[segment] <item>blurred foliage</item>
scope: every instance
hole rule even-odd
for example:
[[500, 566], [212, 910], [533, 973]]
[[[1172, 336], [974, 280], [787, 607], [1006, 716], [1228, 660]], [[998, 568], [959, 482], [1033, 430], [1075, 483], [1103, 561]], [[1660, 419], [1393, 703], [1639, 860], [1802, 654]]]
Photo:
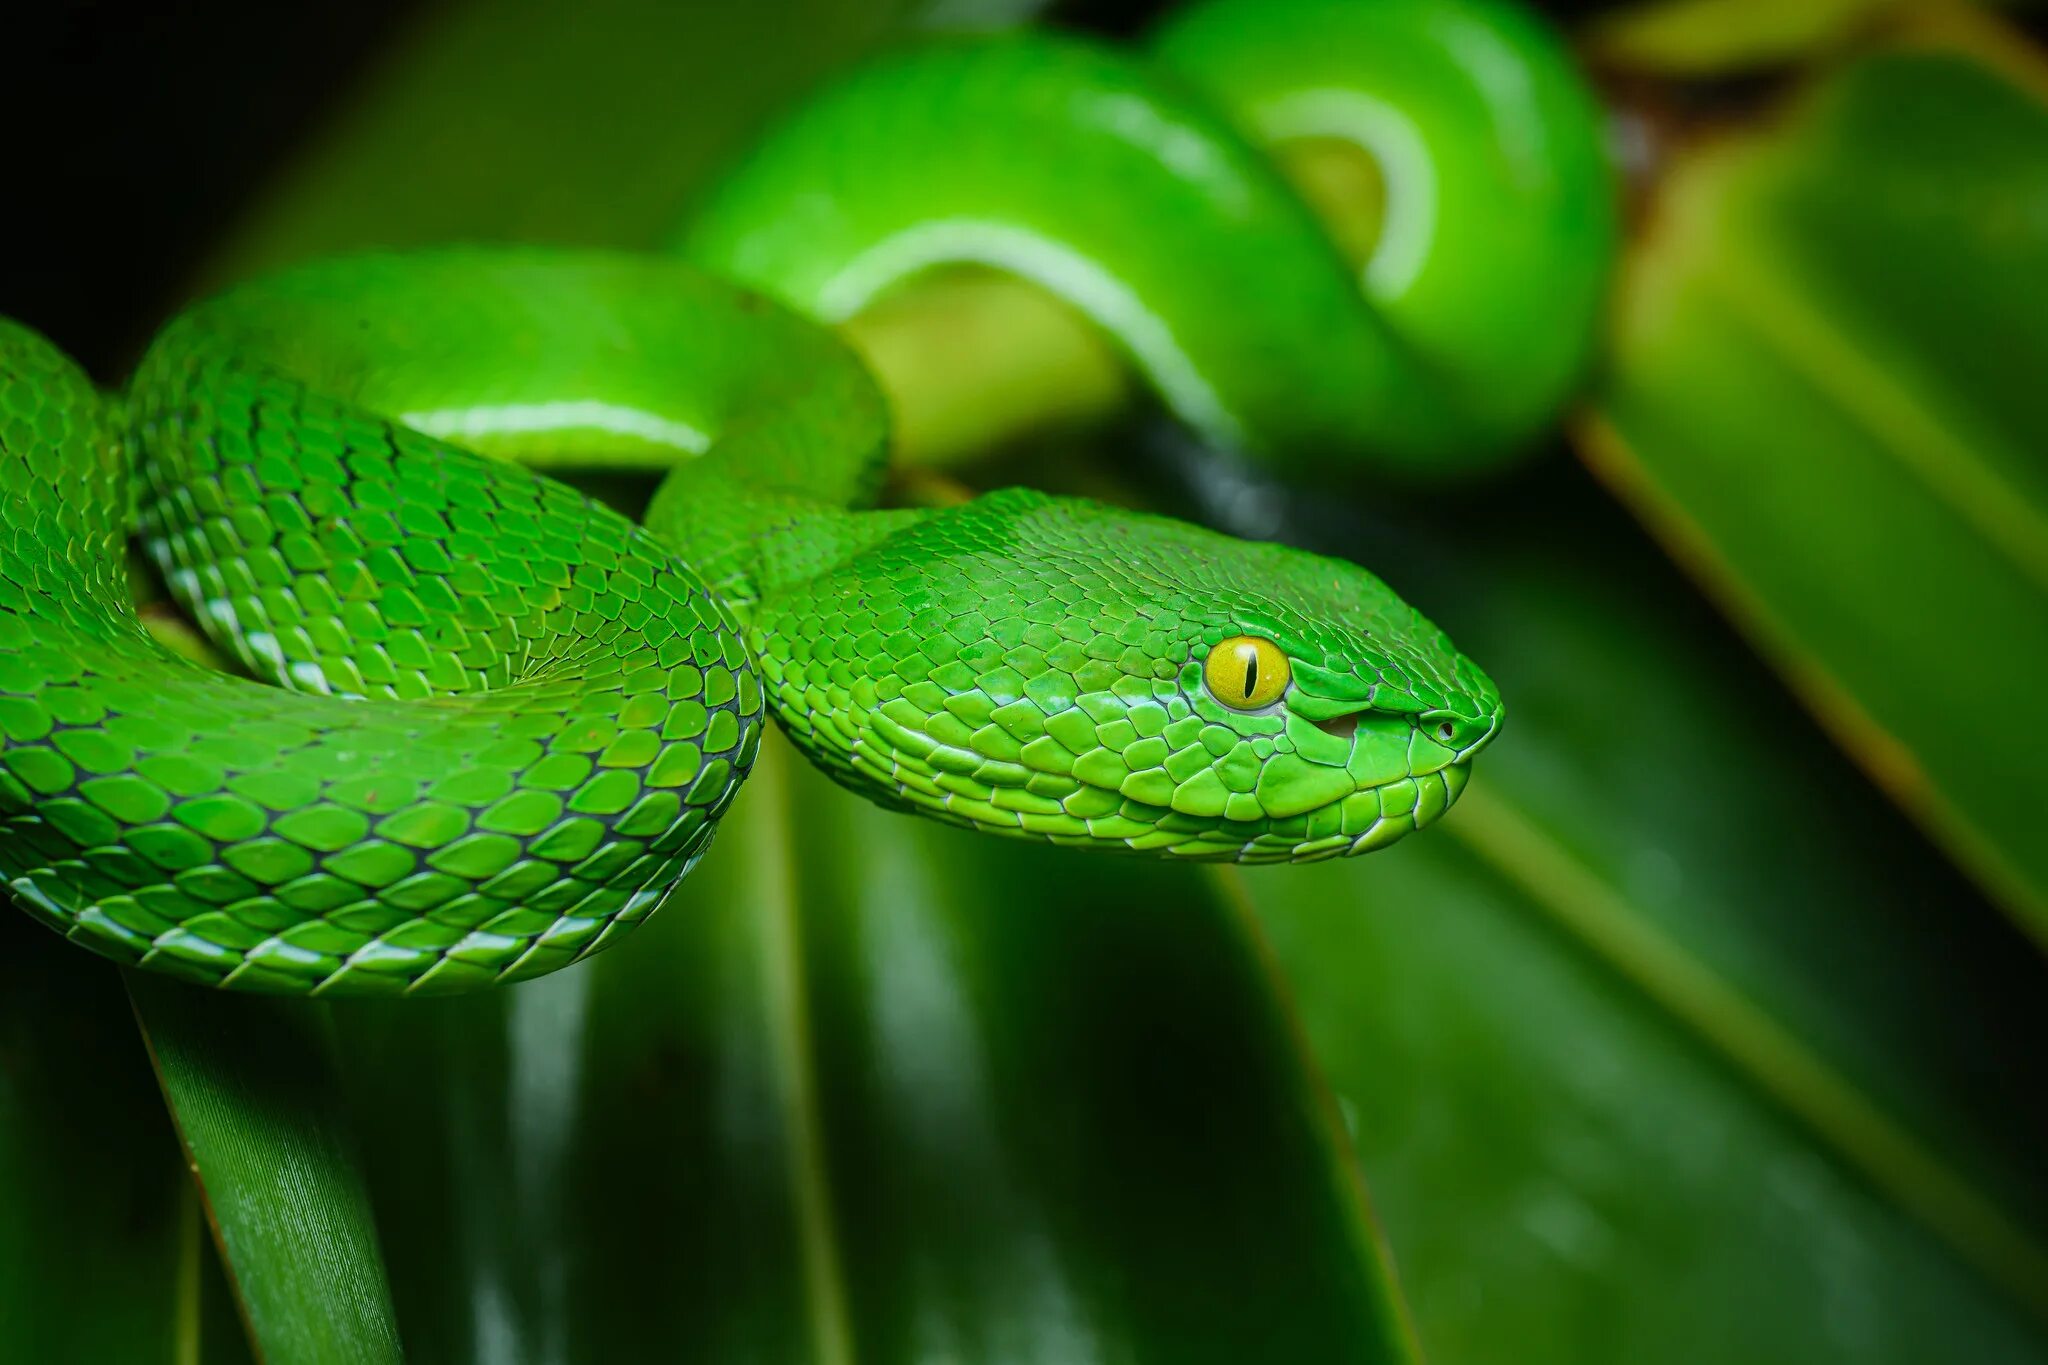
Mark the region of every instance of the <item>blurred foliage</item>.
[[2048, 420], [2037, 373], [2048, 350], [2048, 99], [2048, 69], [1989, 24], [1948, 20], [1841, 66], [1764, 125], [1681, 150], [1660, 186], [1623, 288], [1614, 345], [1586, 445], [1589, 457], [1762, 646], [1847, 749], [2042, 939], [2048, 942], [2048, 727], [2038, 720], [2040, 679], [2048, 674]]
[[135, 1028], [118, 973], [65, 944], [21, 915], [0, 916], [0, 1190], [0, 1357], [22, 1362], [204, 1362], [208, 1365], [240, 1365], [250, 1359], [241, 1323], [205, 1225], [198, 1191], [186, 1177], [173, 1128]]
[[1621, 7], [1587, 24], [1586, 44], [1589, 55], [1600, 63], [1624, 70], [1674, 76], [1705, 76], [1790, 62], [1840, 43], [1898, 8], [1897, 0], [1810, 0], [1789, 4], [1781, 0], [1656, 0], [1642, 5]]
[[[615, 952], [546, 980], [468, 1000], [283, 1007], [139, 983], [136, 996], [199, 1183], [188, 1182], [114, 972], [13, 917], [0, 924], [0, 1181], [0, 1354], [32, 1360], [233, 1360], [245, 1356], [203, 1214], [209, 1211], [263, 1356], [275, 1364], [388, 1356], [393, 1328], [411, 1360], [1417, 1360], [1620, 1362], [2025, 1361], [2048, 1355], [2043, 959], [1859, 774], [1600, 490], [1558, 457], [1503, 485], [1428, 498], [1250, 488], [1199, 456], [1191, 496], [1123, 429], [1061, 447], [1092, 466], [1016, 453], [1029, 481], [1193, 509], [1374, 565], [1489, 665], [1511, 701], [1510, 727], [1443, 828], [1361, 861], [1237, 873], [1018, 848], [869, 809], [772, 744], [718, 845], [669, 908]], [[1831, 62], [1763, 120], [1672, 149], [1627, 281], [1589, 445], [1594, 463], [1870, 768], [2014, 907], [2038, 888], [2043, 726], [2026, 707], [2042, 610], [2031, 564], [2043, 408], [2026, 383], [2040, 356], [2040, 98], [2011, 42], [1965, 39], [1932, 56], [1893, 46]], [[335, 247], [488, 236], [648, 245], [666, 235], [697, 183], [778, 104], [901, 22], [888, 3], [745, 6], [513, 0], [428, 8], [207, 267], [210, 280]]]
[[654, 246], [670, 236], [696, 186], [782, 106], [831, 69], [886, 39], [912, 0], [782, 0], [746, 6], [706, 0], [594, 0], [567, 7], [550, 0], [446, 0], [423, 7], [355, 91], [220, 243], [197, 283], [204, 289], [291, 260], [364, 246], [400, 247], [469, 239]]
[[0, 924], [0, 1189], [0, 1341], [12, 1359], [170, 1360], [193, 1319], [201, 1240], [193, 1196], [181, 1189], [175, 1141], [135, 1034], [118, 977], [12, 912]]
[[542, 1359], [1405, 1361], [1415, 1359], [1342, 1135], [1317, 1088], [1242, 911], [1189, 867], [1163, 878], [1151, 866], [1007, 845], [888, 814], [846, 797], [777, 742], [745, 790], [732, 828], [634, 948], [526, 987], [477, 999], [338, 1007], [366, 1131], [404, 1332], [416, 1360], [510, 1359], [518, 1342]]
[[1426, 1343], [1438, 1360], [1733, 1362], [2036, 1360], [2048, 1294], [2048, 1185], [2033, 1150], [2045, 1113], [2038, 1008], [2048, 982], [2039, 958], [1866, 787], [1581, 476], [1552, 468], [1485, 499], [1390, 510], [1350, 527], [1318, 505], [1294, 537], [1387, 566], [1492, 669], [1514, 708], [1511, 725], [1442, 832], [1364, 859], [1240, 877], [1272, 935], [1319, 1060], [1345, 1103]]

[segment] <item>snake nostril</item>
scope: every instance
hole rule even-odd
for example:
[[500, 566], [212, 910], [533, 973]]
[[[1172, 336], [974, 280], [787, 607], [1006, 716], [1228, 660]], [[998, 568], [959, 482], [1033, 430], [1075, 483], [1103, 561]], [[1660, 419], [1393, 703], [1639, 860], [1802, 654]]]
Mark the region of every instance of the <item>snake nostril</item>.
[[1438, 712], [1417, 717], [1415, 723], [1420, 734], [1453, 751], [1462, 752], [1484, 739], [1488, 731], [1487, 723], [1483, 720], [1447, 712]]

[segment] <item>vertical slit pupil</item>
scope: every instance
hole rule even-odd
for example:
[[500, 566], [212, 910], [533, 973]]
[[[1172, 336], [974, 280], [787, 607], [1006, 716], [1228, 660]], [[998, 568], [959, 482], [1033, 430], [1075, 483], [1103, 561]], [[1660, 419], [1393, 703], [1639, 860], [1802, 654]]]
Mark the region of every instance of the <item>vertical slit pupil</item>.
[[1245, 698], [1249, 699], [1254, 693], [1258, 672], [1258, 657], [1255, 649], [1248, 649], [1246, 653], [1243, 692]]

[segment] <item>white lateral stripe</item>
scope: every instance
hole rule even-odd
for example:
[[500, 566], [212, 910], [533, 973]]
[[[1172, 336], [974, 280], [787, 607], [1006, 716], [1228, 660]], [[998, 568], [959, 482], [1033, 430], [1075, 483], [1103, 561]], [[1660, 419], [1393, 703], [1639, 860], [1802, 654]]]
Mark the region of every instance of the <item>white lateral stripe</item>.
[[890, 236], [858, 255], [817, 290], [817, 314], [835, 324], [858, 312], [889, 286], [935, 264], [972, 262], [1006, 270], [1037, 283], [1068, 300], [1122, 342], [1176, 416], [1221, 445], [1243, 447], [1243, 427], [1180, 346], [1169, 327], [1124, 284], [1097, 263], [1061, 244], [1014, 225], [971, 219], [947, 219], [921, 224]]
[[568, 430], [596, 430], [640, 439], [694, 454], [702, 454], [711, 444], [711, 436], [691, 425], [639, 409], [597, 400], [570, 400], [534, 403], [467, 406], [403, 414], [397, 420], [429, 436], [454, 439], [541, 433]]
[[1394, 106], [1353, 90], [1329, 88], [1296, 92], [1260, 107], [1254, 116], [1262, 134], [1273, 141], [1312, 137], [1332, 137], [1355, 143], [1375, 159], [1385, 184], [1384, 217], [1378, 241], [1364, 269], [1364, 285], [1375, 300], [1394, 300], [1411, 285], [1427, 259], [1437, 211], [1438, 187], [1428, 148], [1416, 124]]

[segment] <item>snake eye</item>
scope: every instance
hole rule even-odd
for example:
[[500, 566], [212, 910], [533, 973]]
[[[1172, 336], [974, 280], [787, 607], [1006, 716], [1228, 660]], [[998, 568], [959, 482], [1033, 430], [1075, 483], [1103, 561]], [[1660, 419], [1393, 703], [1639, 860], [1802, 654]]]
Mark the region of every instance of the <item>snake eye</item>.
[[1255, 710], [1271, 704], [1286, 690], [1291, 678], [1291, 668], [1285, 655], [1271, 640], [1252, 636], [1235, 636], [1222, 641], [1211, 649], [1204, 666], [1204, 679], [1209, 692], [1224, 705], [1237, 710]]

